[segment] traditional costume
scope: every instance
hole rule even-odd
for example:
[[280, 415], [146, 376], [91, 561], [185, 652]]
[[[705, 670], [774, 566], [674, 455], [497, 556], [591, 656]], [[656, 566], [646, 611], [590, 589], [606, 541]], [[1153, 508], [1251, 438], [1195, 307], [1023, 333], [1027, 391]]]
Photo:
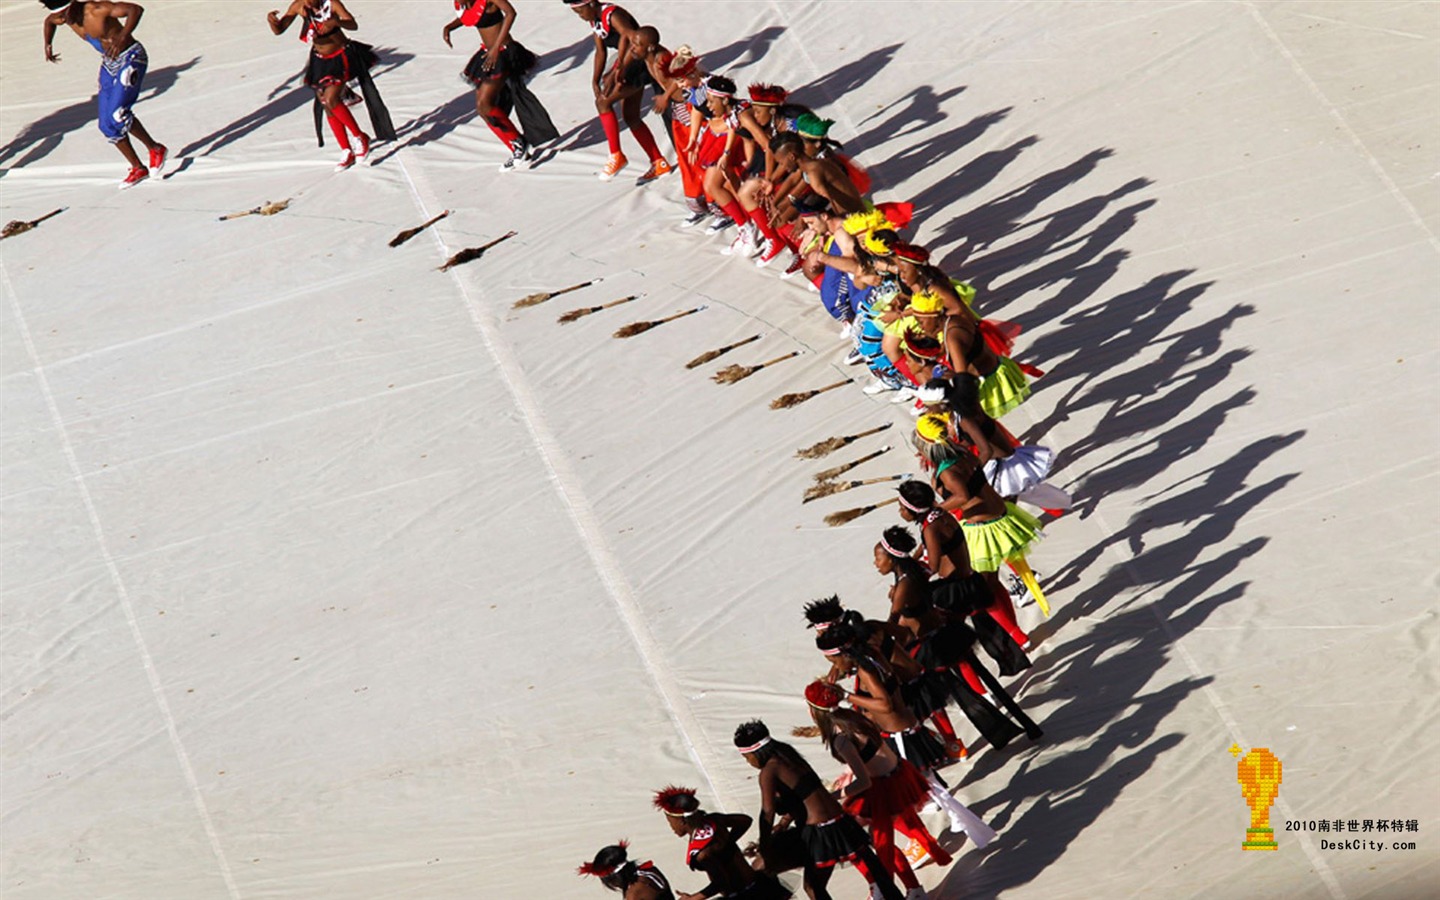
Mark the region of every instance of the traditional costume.
[[[322, 119], [327, 119], [338, 144], [348, 152], [351, 134], [361, 140], [361, 158], [368, 152], [369, 139], [363, 134], [348, 108], [348, 98], [344, 97], [330, 110], [325, 109], [318, 95], [318, 89], [339, 84], [347, 94], [350, 80], [358, 81], [376, 139], [395, 140], [396, 134], [392, 121], [370, 73], [378, 58], [371, 46], [362, 42], [346, 39], [338, 49], [322, 55], [312, 49], [304, 75], [304, 85], [317, 90], [313, 111], [318, 146], [324, 147]], [[329, 34], [322, 29], [334, 18], [331, 0], [325, 0], [315, 11], [306, 10], [299, 37], [302, 42], [312, 43], [319, 34]]]

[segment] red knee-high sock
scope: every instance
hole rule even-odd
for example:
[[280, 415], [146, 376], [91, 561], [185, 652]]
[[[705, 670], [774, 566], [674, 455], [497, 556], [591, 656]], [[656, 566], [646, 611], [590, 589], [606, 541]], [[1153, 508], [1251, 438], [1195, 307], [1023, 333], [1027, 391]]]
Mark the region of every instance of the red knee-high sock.
[[613, 110], [605, 110], [598, 115], [607, 140], [609, 151], [612, 155], [620, 153], [619, 130], [617, 118]]
[[890, 816], [873, 816], [871, 822], [871, 838], [877, 856], [888, 871], [902, 882], [907, 889], [912, 889], [920, 885], [908, 860], [895, 844], [892, 821]]
[[931, 721], [947, 742], [961, 743], [946, 710], [940, 709], [931, 714]]
[[860, 857], [857, 857], [852, 860], [854, 866], [869, 884], [876, 884], [876, 878], [868, 863]]
[[969, 686], [978, 694], [984, 694], [986, 690], [970, 663], [962, 661], [958, 665], [958, 670]]
[[996, 598], [994, 603], [987, 610], [991, 617], [1022, 647], [1029, 640], [1028, 636], [1018, 625], [1014, 605], [1009, 593], [997, 579], [992, 586], [992, 592]]
[[782, 239], [776, 230], [770, 225], [769, 217], [762, 208], [758, 207], [748, 213], [750, 221], [754, 222], [762, 235], [768, 240], [776, 244], [782, 243]]
[[360, 128], [353, 115], [344, 102], [338, 102], [330, 111], [330, 115], [344, 125], [351, 134], [358, 136], [361, 134]]
[[650, 129], [642, 122], [637, 122], [630, 127], [632, 135], [646, 153], [651, 162], [661, 157], [661, 153]]
[[333, 111], [327, 113], [327, 120], [338, 143], [342, 149], [346, 150], [350, 149], [349, 137], [345, 125]]
[[742, 225], [748, 218], [745, 212], [737, 200], [732, 198], [729, 202], [722, 205], [721, 207], [725, 214], [731, 218], [737, 225]]
[[486, 123], [495, 135], [509, 148], [513, 150], [521, 136], [518, 130], [509, 117], [498, 109], [493, 109], [485, 117]]
[[943, 848], [913, 810], [905, 810], [893, 820], [893, 826], [910, 840], [919, 842], [938, 866], [948, 866], [954, 858]]

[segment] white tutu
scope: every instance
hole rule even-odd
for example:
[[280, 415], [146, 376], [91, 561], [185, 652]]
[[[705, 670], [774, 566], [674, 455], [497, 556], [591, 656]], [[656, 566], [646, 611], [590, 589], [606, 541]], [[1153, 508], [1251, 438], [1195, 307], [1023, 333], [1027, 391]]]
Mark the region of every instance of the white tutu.
[[1053, 452], [1047, 447], [1024, 445], [1016, 448], [1010, 457], [1000, 460], [992, 460], [984, 465], [985, 477], [1002, 497], [1015, 497], [1045, 481], [1053, 462]]

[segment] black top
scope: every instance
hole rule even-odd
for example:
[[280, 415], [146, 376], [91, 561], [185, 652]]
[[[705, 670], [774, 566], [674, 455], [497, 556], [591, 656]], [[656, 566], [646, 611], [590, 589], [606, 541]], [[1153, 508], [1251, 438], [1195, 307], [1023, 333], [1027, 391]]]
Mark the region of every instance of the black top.
[[804, 803], [805, 799], [817, 790], [823, 789], [823, 784], [817, 774], [812, 770], [807, 770], [793, 787], [787, 784], [780, 778], [776, 778], [776, 811], [789, 816], [798, 823], [804, 823], [808, 817]]

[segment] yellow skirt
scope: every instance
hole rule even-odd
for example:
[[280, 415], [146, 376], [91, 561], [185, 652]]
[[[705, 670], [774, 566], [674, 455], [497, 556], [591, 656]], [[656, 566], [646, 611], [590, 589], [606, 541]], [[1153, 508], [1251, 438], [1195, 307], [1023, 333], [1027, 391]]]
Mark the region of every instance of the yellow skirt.
[[1002, 356], [1000, 363], [994, 371], [980, 380], [979, 387], [979, 404], [982, 410], [992, 418], [998, 419], [1027, 400], [1031, 392], [1027, 379], [1012, 359]]
[[972, 568], [978, 572], [996, 572], [1005, 562], [1024, 558], [1030, 546], [1043, 535], [1041, 522], [1035, 517], [1011, 503], [1006, 502], [1006, 515], [992, 521], [981, 523], [962, 522], [962, 532], [965, 538]]

